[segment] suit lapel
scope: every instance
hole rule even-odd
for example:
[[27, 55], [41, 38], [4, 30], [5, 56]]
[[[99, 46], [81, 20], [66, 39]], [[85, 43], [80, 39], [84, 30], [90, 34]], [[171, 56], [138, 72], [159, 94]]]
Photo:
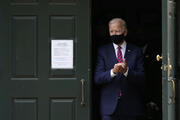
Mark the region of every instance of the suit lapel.
[[118, 62], [116, 56], [113, 44], [110, 44], [108, 52], [109, 52], [110, 58], [108, 59], [112, 59], [109, 61], [113, 61], [110, 63], [112, 63], [112, 67], [114, 67], [114, 63], [115, 64]]
[[129, 59], [132, 52], [132, 51], [128, 43], [127, 44], [125, 53], [125, 57], [124, 58], [126, 59], [127, 63]]

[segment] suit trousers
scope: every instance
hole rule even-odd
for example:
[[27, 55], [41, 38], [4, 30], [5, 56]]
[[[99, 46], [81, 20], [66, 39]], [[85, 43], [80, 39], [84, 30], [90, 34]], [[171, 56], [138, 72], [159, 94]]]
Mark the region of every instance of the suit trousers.
[[120, 118], [118, 117], [113, 116], [109, 115], [111, 116], [105, 115], [103, 115], [101, 119], [102, 120], [139, 120], [135, 118], [137, 117], [128, 117], [128, 116]]
[[101, 116], [101, 120], [138, 120], [137, 117], [138, 116], [128, 115], [123, 115], [119, 112], [121, 112], [119, 109], [120, 105], [119, 107], [120, 98], [118, 101], [118, 103], [114, 112], [112, 115], [103, 115]]

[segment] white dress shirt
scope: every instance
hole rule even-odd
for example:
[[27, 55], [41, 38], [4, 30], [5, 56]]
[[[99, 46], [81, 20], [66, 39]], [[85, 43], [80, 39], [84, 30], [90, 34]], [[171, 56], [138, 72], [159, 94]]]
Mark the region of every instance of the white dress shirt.
[[[125, 40], [120, 47], [121, 47], [122, 57], [124, 59], [126, 48], [127, 44]], [[117, 53], [118, 49], [118, 45], [117, 45], [114, 43], [113, 42], [114, 50], [115, 50], [116, 58], [118, 58]], [[110, 72], [111, 78], [112, 78], [116, 76], [118, 74], [113, 73], [113, 69], [112, 68]], [[124, 74], [127, 78], [128, 73], [128, 69], [130, 68], [127, 68], [127, 70]]]

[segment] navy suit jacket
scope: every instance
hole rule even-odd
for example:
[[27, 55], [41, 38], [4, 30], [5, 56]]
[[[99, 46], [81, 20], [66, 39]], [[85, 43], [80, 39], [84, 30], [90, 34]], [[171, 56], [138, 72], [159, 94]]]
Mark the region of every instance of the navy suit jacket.
[[114, 66], [114, 64], [118, 63], [115, 53], [114, 47], [112, 43], [110, 43], [103, 46], [98, 49], [98, 54], [96, 67], [95, 74], [94, 78], [95, 84], [101, 85], [100, 107], [100, 108], [102, 116], [103, 115], [111, 115], [114, 111], [118, 102], [118, 96], [121, 89], [122, 93], [120, 104], [121, 114], [126, 115], [142, 115], [144, 110], [143, 108], [142, 93], [145, 81], [144, 72], [144, 67], [143, 56], [140, 48], [137, 47], [131, 44], [127, 43], [127, 45], [125, 53], [125, 58], [129, 69], [127, 77], [126, 78], [123, 74], [119, 73], [113, 78], [112, 79], [110, 75], [110, 71]]

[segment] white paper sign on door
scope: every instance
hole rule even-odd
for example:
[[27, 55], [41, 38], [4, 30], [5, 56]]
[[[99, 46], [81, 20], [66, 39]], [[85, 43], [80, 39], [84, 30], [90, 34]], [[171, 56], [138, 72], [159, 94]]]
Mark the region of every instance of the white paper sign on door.
[[51, 40], [51, 68], [54, 69], [73, 69], [73, 40]]

